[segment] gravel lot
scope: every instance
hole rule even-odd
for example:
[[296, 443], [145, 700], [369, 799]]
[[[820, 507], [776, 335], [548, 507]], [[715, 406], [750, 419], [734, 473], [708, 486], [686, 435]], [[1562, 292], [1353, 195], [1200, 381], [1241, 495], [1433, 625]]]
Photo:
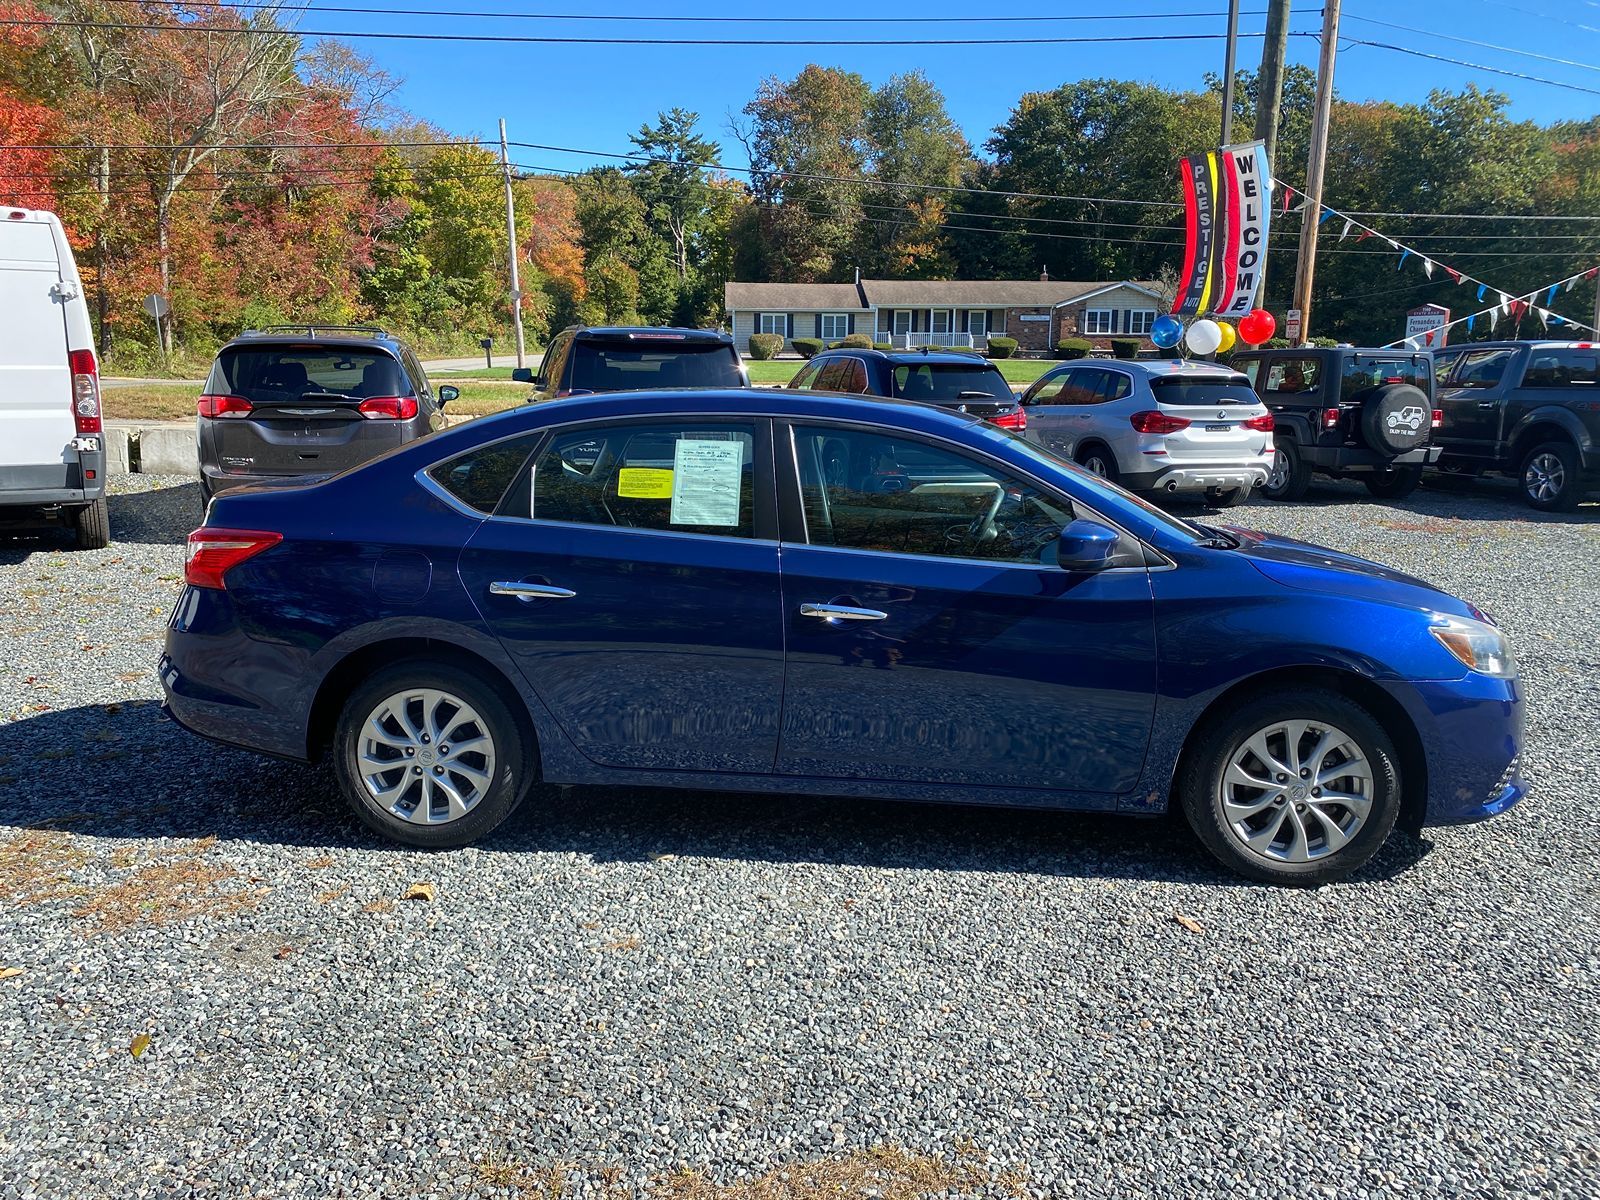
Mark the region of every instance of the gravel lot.
[[[138, 476], [117, 482], [110, 550], [76, 554], [57, 538], [0, 540], [0, 934], [0, 1196], [621, 1196], [644, 1186], [666, 1196], [817, 1197], [839, 1187], [1043, 1197], [1600, 1195], [1600, 960], [1595, 863], [1600, 842], [1600, 505], [1554, 519], [1533, 516], [1492, 487], [1423, 491], [1399, 506], [1374, 503], [1358, 487], [1319, 485], [1302, 505], [1253, 504], [1237, 520], [1363, 553], [1420, 574], [1492, 610], [1511, 633], [1531, 696], [1530, 800], [1499, 821], [1397, 841], [1357, 882], [1306, 894], [1247, 886], [1215, 869], [1180, 824], [818, 800], [576, 789], [518, 815], [482, 848], [434, 856], [376, 845], [345, 813], [327, 773], [213, 747], [159, 720], [153, 666], [199, 501], [192, 482]], [[433, 901], [401, 898], [419, 880], [433, 884]]]

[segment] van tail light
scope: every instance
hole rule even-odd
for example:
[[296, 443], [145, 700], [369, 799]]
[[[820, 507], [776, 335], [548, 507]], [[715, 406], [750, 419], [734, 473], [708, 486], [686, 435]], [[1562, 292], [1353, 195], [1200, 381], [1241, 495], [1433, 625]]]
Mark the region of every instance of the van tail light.
[[1441, 428], [1443, 424], [1443, 409], [1432, 409], [1431, 416], [1431, 428], [1436, 429]]
[[1341, 410], [1336, 407], [1323, 409], [1322, 418], [1322, 423], [1324, 428], [1329, 430], [1336, 429], [1339, 425]]
[[72, 380], [72, 408], [76, 431], [80, 435], [101, 433], [103, 429], [100, 392], [96, 359], [92, 350], [69, 350], [69, 364]]
[[1171, 434], [1187, 428], [1191, 423], [1188, 419], [1174, 416], [1154, 410], [1144, 410], [1130, 416], [1130, 423], [1135, 430], [1142, 434]]
[[1272, 432], [1275, 427], [1275, 421], [1272, 414], [1269, 413], [1247, 419], [1242, 423], [1244, 428], [1261, 432]]
[[254, 556], [280, 543], [283, 539], [281, 533], [213, 527], [202, 527], [189, 535], [184, 570], [186, 583], [192, 586], [219, 589], [225, 589], [224, 577], [227, 571]]
[[240, 417], [248, 415], [253, 407], [246, 398], [229, 394], [205, 394], [200, 397], [197, 404], [198, 416], [207, 418]]
[[1018, 432], [1025, 431], [1027, 424], [1026, 411], [1019, 407], [1012, 412], [999, 415], [991, 418], [991, 423], [999, 427]]
[[363, 417], [370, 419], [383, 419], [406, 420], [416, 417], [418, 411], [418, 403], [414, 397], [373, 397], [363, 400], [357, 407]]

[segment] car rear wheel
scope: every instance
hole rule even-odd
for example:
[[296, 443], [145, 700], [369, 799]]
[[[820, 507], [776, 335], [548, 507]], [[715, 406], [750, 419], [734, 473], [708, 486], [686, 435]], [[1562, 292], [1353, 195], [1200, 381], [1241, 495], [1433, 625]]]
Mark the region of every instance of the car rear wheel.
[[1080, 448], [1074, 460], [1085, 469], [1098, 476], [1114, 483], [1118, 481], [1120, 475], [1115, 458], [1111, 451], [1101, 444], [1095, 443]]
[[1582, 497], [1580, 474], [1581, 468], [1577, 451], [1570, 443], [1550, 442], [1535, 446], [1523, 459], [1519, 475], [1524, 500], [1533, 508], [1543, 511], [1569, 511], [1576, 508]]
[[1179, 800], [1196, 835], [1221, 862], [1249, 878], [1280, 885], [1311, 886], [1342, 880], [1367, 862], [1388, 839], [1402, 803], [1397, 751], [1377, 720], [1361, 706], [1334, 692], [1314, 690], [1263, 694], [1201, 728], [1179, 778]]
[[1311, 471], [1295, 441], [1289, 437], [1276, 440], [1272, 470], [1262, 491], [1271, 500], [1298, 500], [1304, 496], [1309, 487]]
[[99, 549], [107, 547], [110, 543], [109, 517], [107, 500], [103, 497], [71, 513], [71, 522], [77, 549]]
[[1385, 470], [1372, 473], [1366, 477], [1365, 484], [1370, 494], [1378, 498], [1391, 499], [1401, 499], [1411, 494], [1418, 486], [1422, 477], [1422, 467], [1392, 467]]
[[459, 667], [447, 663], [418, 660], [390, 666], [368, 678], [347, 700], [338, 722], [334, 744], [334, 767], [347, 798], [363, 823], [390, 839], [426, 849], [466, 846], [494, 829], [516, 808], [529, 784], [530, 761], [519, 726], [500, 691]]
[[1205, 501], [1209, 506], [1217, 508], [1230, 508], [1243, 504], [1250, 496], [1252, 488], [1247, 485], [1233, 488], [1210, 487], [1205, 490]]

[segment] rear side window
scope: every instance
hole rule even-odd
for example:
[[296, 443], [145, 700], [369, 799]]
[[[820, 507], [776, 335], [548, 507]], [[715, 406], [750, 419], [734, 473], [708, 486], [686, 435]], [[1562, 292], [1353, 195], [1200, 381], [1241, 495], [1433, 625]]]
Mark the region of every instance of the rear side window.
[[987, 365], [954, 363], [898, 364], [893, 373], [895, 397], [928, 402], [955, 401], [962, 399], [994, 398], [1010, 400], [1013, 395], [1009, 385], [997, 369]]
[[208, 393], [241, 396], [255, 404], [280, 403], [318, 395], [360, 400], [375, 397], [409, 397], [415, 394], [398, 360], [384, 351], [315, 345], [305, 346], [243, 347], [224, 350], [215, 362], [207, 387]]
[[1514, 355], [1514, 350], [1503, 348], [1493, 350], [1471, 351], [1462, 355], [1455, 366], [1449, 379], [1449, 386], [1463, 388], [1491, 388], [1499, 385]]
[[571, 349], [570, 379], [565, 385], [569, 390], [600, 392], [668, 388], [723, 388], [743, 386], [737, 359], [730, 346], [720, 343], [610, 343], [578, 339]]
[[1564, 388], [1575, 387], [1594, 388], [1597, 383], [1597, 354], [1592, 351], [1561, 350], [1557, 351], [1535, 351], [1523, 378], [1523, 386], [1533, 388]]
[[485, 514], [495, 512], [511, 483], [522, 470], [539, 439], [540, 434], [530, 434], [478, 448], [429, 468], [428, 475], [440, 486], [461, 502]]
[[1316, 358], [1291, 358], [1271, 361], [1266, 374], [1265, 392], [1295, 394], [1317, 390], [1320, 380], [1321, 363]]
[[1431, 391], [1432, 377], [1432, 357], [1419, 356], [1411, 358], [1372, 358], [1362, 354], [1346, 360], [1341, 381], [1341, 398], [1347, 400], [1386, 384], [1406, 384], [1420, 389], [1426, 393]]
[[808, 364], [801, 368], [791, 380], [788, 386], [795, 389], [809, 389], [817, 386], [817, 380], [827, 364], [820, 362]]
[[1168, 376], [1152, 378], [1150, 384], [1154, 396], [1158, 403], [1169, 405], [1256, 405], [1261, 400], [1251, 386], [1247, 377], [1241, 375], [1228, 378], [1201, 379]]

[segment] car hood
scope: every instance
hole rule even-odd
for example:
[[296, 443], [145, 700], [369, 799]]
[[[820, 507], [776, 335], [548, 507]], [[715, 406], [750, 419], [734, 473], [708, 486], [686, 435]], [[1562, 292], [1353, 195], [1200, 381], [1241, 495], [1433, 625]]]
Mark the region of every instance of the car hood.
[[1359, 557], [1309, 543], [1256, 531], [1229, 526], [1227, 530], [1241, 541], [1237, 552], [1265, 577], [1283, 586], [1334, 594], [1416, 610], [1430, 611], [1482, 620], [1489, 619], [1475, 607], [1414, 576]]

